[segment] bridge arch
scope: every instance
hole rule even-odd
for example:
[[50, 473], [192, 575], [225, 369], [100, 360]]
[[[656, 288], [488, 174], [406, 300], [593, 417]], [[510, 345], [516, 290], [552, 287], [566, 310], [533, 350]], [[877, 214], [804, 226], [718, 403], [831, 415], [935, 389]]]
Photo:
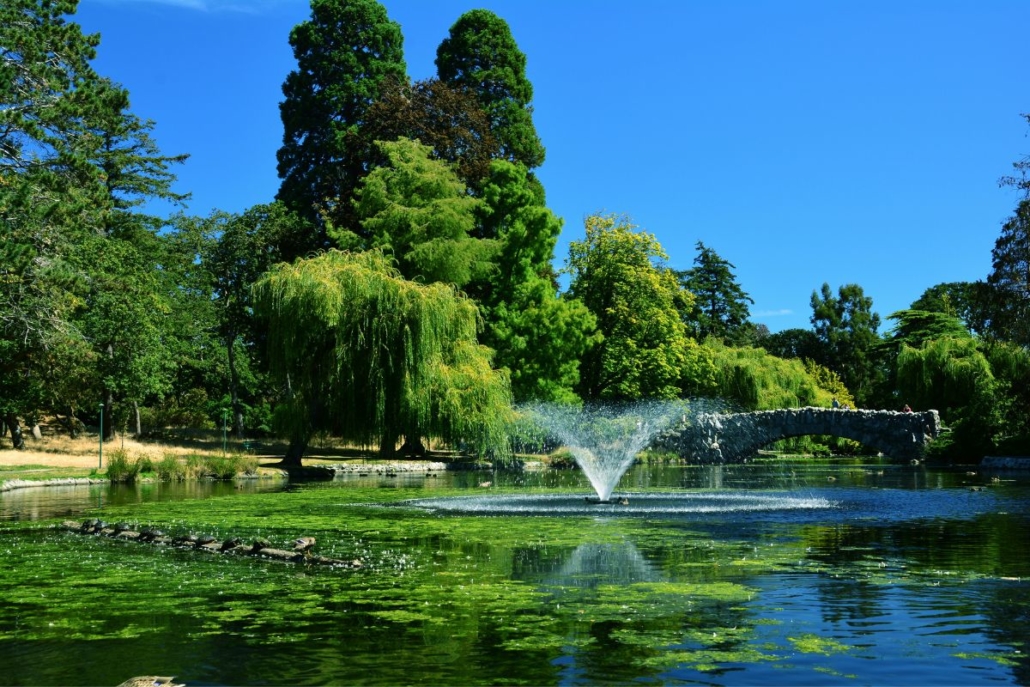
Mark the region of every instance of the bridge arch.
[[851, 439], [898, 460], [922, 459], [927, 443], [939, 435], [941, 427], [938, 411], [906, 412], [832, 409], [808, 407], [802, 408], [727, 414], [703, 414], [696, 416], [690, 425], [663, 434], [656, 442], [657, 446], [675, 452], [692, 462], [709, 463], [725, 463], [744, 462], [761, 448], [782, 439], [810, 435], [826, 435]]

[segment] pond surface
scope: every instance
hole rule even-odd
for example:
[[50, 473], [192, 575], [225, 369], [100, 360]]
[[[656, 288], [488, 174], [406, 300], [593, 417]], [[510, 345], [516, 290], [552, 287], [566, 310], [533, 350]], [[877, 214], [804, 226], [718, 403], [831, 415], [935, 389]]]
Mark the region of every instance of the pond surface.
[[[616, 492], [627, 504], [585, 505], [589, 489], [579, 471], [370, 476], [303, 485], [157, 485], [16, 490], [0, 494], [0, 685], [114, 685], [135, 674], [175, 675], [188, 685], [376, 684], [520, 685], [657, 684], [746, 685], [1030, 685], [1030, 475], [857, 463], [847, 464], [668, 468], [641, 465], [626, 475]], [[51, 527], [55, 520], [91, 516], [218, 536], [265, 537], [284, 548], [299, 535], [317, 536], [316, 553], [366, 563], [360, 571], [312, 567], [64, 533]]]

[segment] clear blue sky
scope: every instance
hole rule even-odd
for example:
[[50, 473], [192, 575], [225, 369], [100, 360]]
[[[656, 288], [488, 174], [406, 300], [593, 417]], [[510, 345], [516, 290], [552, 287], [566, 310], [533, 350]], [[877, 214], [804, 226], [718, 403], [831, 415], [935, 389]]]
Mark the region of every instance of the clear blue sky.
[[[409, 76], [419, 79], [435, 75], [435, 49], [462, 12], [484, 6], [505, 19], [528, 60], [537, 128], [548, 153], [540, 173], [551, 207], [566, 223], [555, 257], [563, 265], [569, 241], [582, 238], [583, 217], [597, 211], [624, 213], [660, 240], [674, 269], [690, 268], [700, 240], [735, 265], [738, 282], [753, 297], [752, 318], [774, 330], [810, 326], [810, 295], [822, 285], [860, 284], [882, 318], [907, 306], [934, 283], [984, 279], [990, 270], [990, 251], [1018, 197], [996, 183], [1030, 148], [1022, 112], [1030, 111], [1025, 49], [1030, 6], [1026, 0], [960, 1], [632, 0], [383, 0], [390, 17], [402, 25]], [[179, 190], [194, 194], [187, 211], [204, 216], [216, 208], [236, 212], [273, 199], [279, 185], [275, 155], [283, 135], [278, 110], [283, 79], [296, 66], [288, 42], [289, 29], [310, 16], [307, 0], [82, 0], [75, 21], [102, 37], [96, 67], [130, 90], [134, 113], [156, 121], [156, 138], [166, 154], [190, 153], [191, 159], [179, 171]]]

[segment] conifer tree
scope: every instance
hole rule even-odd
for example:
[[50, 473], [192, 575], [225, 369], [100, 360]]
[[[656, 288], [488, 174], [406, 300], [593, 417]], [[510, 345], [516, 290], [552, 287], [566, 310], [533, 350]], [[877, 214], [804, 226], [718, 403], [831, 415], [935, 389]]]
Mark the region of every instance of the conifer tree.
[[695, 338], [701, 340], [713, 336], [727, 343], [743, 343], [744, 335], [749, 323], [750, 314], [748, 304], [753, 304], [753, 300], [738, 284], [733, 272], [735, 266], [720, 256], [711, 248], [699, 241], [696, 245], [698, 253], [694, 260], [694, 268], [677, 273], [681, 286], [694, 295], [693, 308], [682, 314], [689, 333]]
[[312, 223], [315, 232], [308, 244], [292, 247], [298, 255], [327, 245], [323, 216], [336, 226], [356, 230], [352, 210], [351, 200], [360, 180], [368, 171], [369, 151], [360, 130], [367, 110], [378, 98], [384, 81], [391, 78], [407, 80], [400, 25], [388, 18], [385, 8], [375, 0], [312, 0], [310, 19], [296, 26], [291, 32], [289, 41], [299, 65], [285, 79], [280, 112], [284, 129], [283, 144], [278, 153], [278, 173], [282, 181], [277, 197], [290, 209]]
[[475, 9], [463, 14], [450, 29], [448, 37], [438, 46], [436, 64], [439, 78], [450, 85], [468, 89], [476, 95], [490, 119], [493, 134], [499, 142], [503, 159], [523, 164], [529, 171], [543, 164], [545, 152], [532, 120], [532, 86], [526, 75], [526, 55], [518, 48], [507, 22], [486, 9]]

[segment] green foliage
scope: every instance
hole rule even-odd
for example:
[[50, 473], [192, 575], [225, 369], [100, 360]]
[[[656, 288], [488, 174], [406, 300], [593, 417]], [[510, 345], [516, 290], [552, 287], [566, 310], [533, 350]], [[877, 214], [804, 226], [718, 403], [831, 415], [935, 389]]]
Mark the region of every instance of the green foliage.
[[914, 408], [933, 408], [939, 410], [943, 422], [951, 427], [952, 435], [942, 440], [936, 451], [955, 457], [981, 456], [989, 451], [999, 424], [998, 408], [995, 403], [997, 385], [989, 363], [972, 338], [946, 338], [926, 341], [920, 348], [902, 346], [898, 356], [897, 380], [899, 390]]
[[[31, 416], [54, 409], [71, 414], [104, 395], [109, 406], [115, 395], [137, 402], [163, 392], [167, 379], [161, 367], [168, 358], [162, 344], [169, 335], [157, 326], [164, 311], [156, 273], [163, 264], [155, 235], [157, 221], [137, 209], [152, 198], [180, 203], [186, 196], [173, 192], [171, 167], [186, 156], [162, 157], [150, 134], [154, 124], [128, 112], [128, 92], [96, 73], [90, 64], [100, 40], [97, 35], [83, 35], [79, 26], [64, 19], [77, 8], [77, 2], [16, 0], [0, 5], [0, 44], [4, 52], [0, 67], [0, 212], [6, 222], [0, 257], [0, 395], [3, 414]], [[135, 340], [113, 341], [112, 333], [119, 329], [136, 333]]]
[[995, 411], [1000, 418], [1001, 426], [1000, 430], [1002, 439], [1009, 436], [1016, 437], [1030, 435], [1030, 351], [1023, 347], [1013, 343], [990, 341], [985, 345], [981, 344], [981, 349], [988, 361], [996, 384], [993, 405]]
[[157, 464], [154, 470], [160, 480], [167, 481], [183, 481], [186, 477], [186, 471], [185, 464], [175, 454], [165, 454]]
[[[406, 79], [406, 68], [403, 56], [403, 39], [399, 25], [388, 18], [385, 8], [375, 0], [311, 0], [311, 18], [293, 28], [289, 38], [298, 67], [285, 78], [280, 113], [284, 128], [283, 145], [278, 152], [278, 173], [282, 181], [277, 198], [315, 226], [321, 226], [321, 213], [337, 227], [352, 227], [351, 199], [364, 172], [369, 153], [359, 130], [367, 110], [378, 97], [385, 79]], [[316, 234], [303, 246], [297, 246], [297, 256], [326, 245], [324, 236]]]
[[117, 448], [110, 451], [106, 457], [107, 467], [106, 472], [107, 478], [113, 482], [126, 482], [131, 483], [135, 481], [140, 471], [140, 464], [138, 460], [133, 460], [129, 458], [128, 453], [123, 449]]
[[[457, 174], [468, 187], [478, 189], [489, 173], [491, 160], [501, 155], [499, 145], [491, 130], [491, 122], [475, 94], [465, 87], [450, 85], [438, 79], [429, 79], [412, 83], [396, 78], [389, 78], [383, 82], [378, 99], [368, 109], [361, 127], [361, 133], [369, 150], [375, 152], [375, 141], [393, 141], [403, 137], [418, 141], [431, 150], [433, 158], [453, 164]], [[373, 166], [386, 164], [386, 160], [373, 154]]]
[[1030, 272], [1027, 267], [1030, 262], [1030, 198], [1020, 201], [1013, 216], [1005, 223], [992, 251], [992, 270], [987, 279], [989, 323], [988, 332], [993, 338], [1016, 343], [1023, 346], [1030, 346]]
[[683, 318], [691, 337], [702, 341], [711, 336], [728, 343], [741, 343], [746, 338], [750, 315], [748, 303], [755, 303], [738, 284], [733, 273], [735, 266], [699, 241], [696, 245], [698, 253], [693, 268], [677, 273], [681, 286], [695, 296], [691, 308], [683, 312]]
[[[812, 406], [829, 407], [835, 394], [840, 387], [838, 381], [827, 371], [821, 370], [812, 375], [801, 360], [786, 360], [770, 355], [762, 349], [727, 347], [711, 339], [704, 347], [711, 351], [715, 372], [715, 384], [714, 395], [749, 411]], [[822, 387], [819, 382], [827, 383], [836, 381], [835, 387], [832, 391]], [[839, 399], [843, 404], [851, 400], [841, 393]]]
[[787, 359], [797, 359], [819, 361], [826, 361], [828, 356], [823, 344], [816, 333], [810, 329], [792, 328], [768, 335], [761, 340], [761, 347], [774, 356]]
[[825, 357], [816, 361], [837, 373], [854, 395], [857, 402], [865, 406], [869, 405], [881, 380], [882, 371], [878, 357], [880, 339], [877, 332], [880, 322], [879, 316], [872, 311], [872, 299], [865, 296], [861, 286], [850, 284], [839, 287], [837, 296], [833, 295], [828, 284], [824, 283], [820, 294], [813, 292], [811, 300], [813, 312], [811, 321]]
[[942, 313], [959, 318], [970, 331], [979, 334], [985, 333], [986, 324], [991, 319], [986, 309], [989, 299], [990, 288], [984, 281], [977, 282], [955, 282], [941, 283], [926, 289], [920, 297], [910, 305], [910, 309]]
[[238, 454], [230, 454], [225, 456], [213, 455], [204, 456], [202, 473], [215, 479], [228, 480], [240, 475], [251, 476], [257, 474], [258, 463], [256, 457]]
[[209, 415], [207, 406], [208, 402], [207, 392], [202, 388], [193, 388], [180, 395], [171, 396], [141, 409], [141, 424], [149, 431], [171, 428], [214, 429], [215, 425]]
[[514, 398], [519, 401], [532, 400], [570, 402], [576, 399], [573, 389], [579, 381], [579, 361], [584, 352], [599, 340], [595, 330], [595, 319], [582, 303], [574, 299], [559, 297], [551, 265], [562, 222], [546, 207], [524, 166], [496, 160], [491, 166], [489, 179], [484, 183], [478, 230], [481, 236], [498, 244], [496, 264], [483, 280], [469, 284], [468, 291], [478, 302], [486, 323], [481, 341], [496, 351], [495, 365], [509, 370]]
[[510, 419], [510, 398], [506, 377], [490, 368], [488, 352], [476, 343], [477, 313], [475, 306], [450, 286], [438, 283], [424, 285], [404, 280], [378, 250], [353, 255], [332, 250], [315, 258], [277, 266], [255, 286], [255, 306], [269, 319], [269, 348], [273, 375], [287, 385], [290, 396], [276, 412], [280, 425], [289, 431], [292, 441], [304, 443], [318, 429], [331, 428], [343, 437], [365, 445], [378, 441], [383, 454], [392, 454], [400, 433], [415, 441], [421, 435], [438, 435], [451, 442], [468, 441], [477, 451], [506, 451], [506, 427]]
[[526, 75], [526, 56], [518, 47], [506, 22], [489, 10], [475, 9], [464, 13], [450, 29], [448, 36], [438, 47], [436, 61], [438, 75], [442, 81], [456, 87], [468, 89], [476, 95], [490, 120], [492, 133], [499, 143], [502, 157], [510, 161], [521, 163], [529, 170], [539, 166], [544, 162], [544, 148], [537, 135], [532, 119], [532, 86]]
[[430, 149], [416, 141], [402, 138], [392, 142], [381, 142], [377, 145], [389, 162], [365, 176], [358, 193], [355, 208], [364, 235], [368, 237], [365, 246], [357, 234], [348, 230], [330, 228], [329, 234], [341, 246], [374, 248], [393, 258], [404, 278], [425, 282], [445, 282], [460, 288], [485, 271], [496, 250], [495, 242], [470, 238], [479, 201], [469, 195], [465, 186], [446, 162], [430, 158]]
[[679, 287], [674, 274], [663, 263], [667, 256], [653, 235], [635, 231], [627, 217], [614, 215], [594, 215], [585, 219], [586, 239], [571, 244], [566, 270], [571, 276], [570, 295], [583, 302], [596, 319], [603, 340], [585, 353], [581, 366], [581, 379], [578, 390], [584, 398], [630, 400], [645, 398], [676, 398], [689, 344], [679, 312], [687, 296]]

